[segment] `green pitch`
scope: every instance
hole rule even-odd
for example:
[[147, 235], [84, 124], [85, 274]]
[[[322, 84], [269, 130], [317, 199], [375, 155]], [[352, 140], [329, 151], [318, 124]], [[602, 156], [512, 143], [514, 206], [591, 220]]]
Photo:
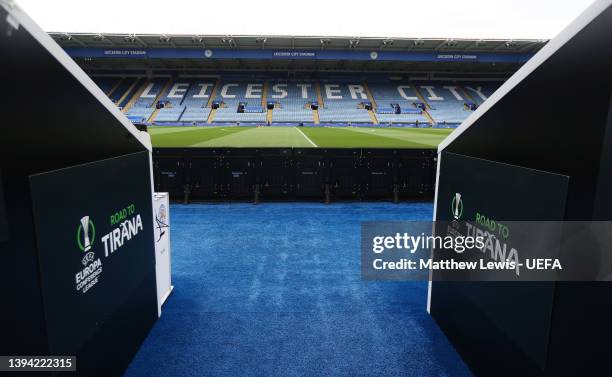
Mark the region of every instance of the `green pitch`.
[[154, 126], [149, 128], [153, 146], [158, 148], [171, 147], [296, 147], [349, 148], [411, 148], [415, 149], [426, 148], [434, 148], [453, 130], [445, 129], [385, 128], [327, 127], [241, 127], [235, 126], [213, 127], [170, 127]]

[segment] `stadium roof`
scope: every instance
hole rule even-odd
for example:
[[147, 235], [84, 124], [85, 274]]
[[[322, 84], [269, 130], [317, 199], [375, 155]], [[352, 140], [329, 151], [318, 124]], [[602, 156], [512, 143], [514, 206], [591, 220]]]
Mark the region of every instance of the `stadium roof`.
[[448, 51], [461, 52], [518, 53], [535, 53], [546, 44], [547, 40], [504, 39], [438, 39], [416, 38], [377, 38], [297, 36], [235, 35], [176, 35], [154, 34], [106, 34], [50, 32], [51, 37], [63, 47], [111, 47], [170, 48], [192, 48], [197, 47], [208, 48], [247, 49], [323, 49], [346, 50], [367, 50], [441, 52]]
[[[50, 33], [51, 37], [66, 50], [85, 69], [89, 71], [127, 69], [172, 69], [218, 71], [229, 70], [349, 71], [420, 72], [438, 72], [499, 73], [506, 76], [512, 73], [548, 42], [544, 40], [480, 39], [370, 38], [330, 37], [202, 35], [126, 34], [57, 33]], [[292, 55], [291, 51], [308, 53]]]

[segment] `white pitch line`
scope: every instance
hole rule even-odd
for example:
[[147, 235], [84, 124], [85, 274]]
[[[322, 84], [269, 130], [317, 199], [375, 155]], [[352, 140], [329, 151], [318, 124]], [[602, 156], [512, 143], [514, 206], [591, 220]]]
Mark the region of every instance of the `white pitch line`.
[[318, 147], [318, 145], [316, 144], [308, 137], [297, 127], [294, 127], [294, 129], [296, 129], [311, 145], [315, 147]]

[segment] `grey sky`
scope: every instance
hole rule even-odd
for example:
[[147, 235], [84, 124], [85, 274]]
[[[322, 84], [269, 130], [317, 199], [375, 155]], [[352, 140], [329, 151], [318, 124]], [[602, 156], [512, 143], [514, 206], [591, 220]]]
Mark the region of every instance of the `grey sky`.
[[280, 0], [255, 1], [235, 0], [230, 2], [149, 0], [143, 1], [107, 0], [101, 1], [69, 0], [42, 1], [38, 0], [17, 0], [18, 4], [46, 31], [74, 32], [160, 34], [303, 35], [330, 36], [449, 38], [523, 38], [546, 39], [552, 38], [591, 4], [593, 0], [439, 0], [418, 1], [390, 0], [379, 2], [360, 0], [310, 0], [306, 1]]

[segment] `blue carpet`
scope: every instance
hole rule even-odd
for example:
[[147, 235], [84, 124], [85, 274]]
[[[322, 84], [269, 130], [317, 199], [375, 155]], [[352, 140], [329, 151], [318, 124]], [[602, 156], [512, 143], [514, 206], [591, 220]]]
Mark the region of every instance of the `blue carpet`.
[[126, 376], [385, 376], [472, 376], [468, 369], [426, 311], [427, 284], [423, 282], [363, 282], [360, 277], [360, 222], [370, 220], [431, 220], [433, 206], [429, 203], [351, 203], [327, 205], [312, 203], [271, 203], [257, 205], [237, 204], [171, 205], [172, 261], [174, 291], [163, 308], [163, 313], [127, 371]]

